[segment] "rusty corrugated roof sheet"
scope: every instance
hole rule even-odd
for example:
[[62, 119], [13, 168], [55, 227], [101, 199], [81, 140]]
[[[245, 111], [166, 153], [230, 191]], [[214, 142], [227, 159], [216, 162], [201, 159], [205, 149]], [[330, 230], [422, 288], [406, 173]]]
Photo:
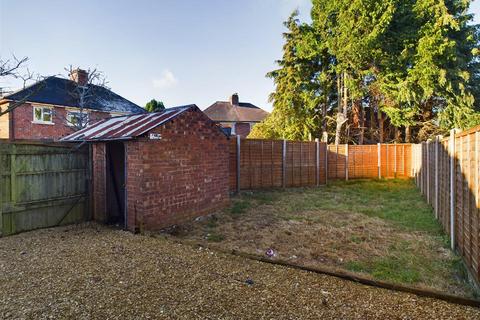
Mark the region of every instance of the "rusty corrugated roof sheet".
[[105, 119], [67, 136], [62, 138], [61, 141], [71, 142], [84, 141], [120, 140], [129, 139], [140, 136], [154, 128], [167, 122], [189, 109], [196, 106], [192, 105], [185, 106], [166, 109], [161, 112], [141, 114], [114, 117]]

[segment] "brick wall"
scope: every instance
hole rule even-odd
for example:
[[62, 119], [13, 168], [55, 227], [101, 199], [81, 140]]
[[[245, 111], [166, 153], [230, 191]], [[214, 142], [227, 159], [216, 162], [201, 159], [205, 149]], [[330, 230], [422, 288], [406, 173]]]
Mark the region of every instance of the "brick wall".
[[[67, 110], [62, 107], [53, 107], [54, 113], [52, 120], [53, 120], [53, 124], [43, 124], [33, 123], [33, 108], [32, 104], [26, 103], [13, 110], [10, 115], [10, 119], [13, 120], [13, 132], [10, 125], [10, 139], [32, 139], [36, 140], [40, 139], [45, 140], [55, 140], [72, 133], [74, 128], [68, 126], [66, 122]], [[98, 112], [92, 111], [94, 112], [89, 112], [89, 118], [91, 122], [94, 122], [110, 116], [110, 113]]]
[[225, 135], [202, 113], [191, 109], [168, 123], [151, 131], [161, 134], [161, 140], [150, 140], [146, 137], [131, 141], [126, 143], [128, 152], [127, 159], [127, 173], [128, 223], [129, 229], [139, 228], [139, 222], [146, 229], [159, 229], [190, 220], [198, 216], [214, 212], [228, 204], [228, 183], [229, 179], [228, 164], [228, 141]]
[[143, 184], [143, 176], [144, 171], [142, 150], [144, 142], [130, 141], [125, 143], [125, 151], [127, 154], [126, 187], [127, 185], [127, 224], [130, 230], [134, 230], [136, 225], [139, 229], [143, 223], [141, 214], [143, 209], [143, 195], [142, 193], [144, 189]]

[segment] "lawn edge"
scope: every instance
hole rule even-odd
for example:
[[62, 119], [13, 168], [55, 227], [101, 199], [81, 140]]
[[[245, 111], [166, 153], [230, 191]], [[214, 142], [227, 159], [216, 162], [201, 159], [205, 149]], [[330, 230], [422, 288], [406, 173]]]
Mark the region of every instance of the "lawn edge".
[[224, 254], [231, 255], [255, 261], [289, 268], [331, 276], [373, 287], [381, 288], [389, 290], [414, 294], [418, 296], [446, 301], [447, 302], [471, 307], [480, 308], [480, 300], [458, 296], [431, 289], [423, 289], [397, 284], [390, 282], [375, 280], [357, 275], [359, 274], [346, 271], [335, 270], [328, 268], [303, 266], [280, 259], [272, 259], [261, 256], [234, 250], [226, 250], [211, 246], [202, 243], [169, 238], [180, 244], [196, 247], [202, 247], [212, 251]]

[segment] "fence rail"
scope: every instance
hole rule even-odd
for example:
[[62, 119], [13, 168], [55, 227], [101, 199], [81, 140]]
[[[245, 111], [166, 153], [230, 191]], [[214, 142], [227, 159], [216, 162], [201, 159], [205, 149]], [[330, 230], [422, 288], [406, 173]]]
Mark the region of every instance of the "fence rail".
[[340, 179], [377, 178], [412, 177], [412, 144], [345, 145], [329, 145], [316, 141], [294, 141], [278, 140], [244, 139], [238, 138], [231, 140], [230, 149], [230, 191], [267, 188], [311, 186], [326, 184], [328, 180]]
[[445, 231], [450, 237], [451, 247], [460, 254], [476, 282], [480, 282], [480, 232], [479, 191], [480, 185], [479, 180], [480, 168], [479, 164], [480, 146], [480, 127], [458, 135], [452, 132], [448, 138], [438, 138], [433, 141], [424, 142], [413, 147], [413, 168], [416, 183], [427, 200], [432, 205], [436, 217], [442, 225]]
[[82, 221], [88, 218], [88, 193], [89, 159], [88, 148], [76, 150], [69, 146], [58, 144], [49, 144], [18, 142], [12, 143], [0, 140], [0, 236], [38, 228], [47, 227]]

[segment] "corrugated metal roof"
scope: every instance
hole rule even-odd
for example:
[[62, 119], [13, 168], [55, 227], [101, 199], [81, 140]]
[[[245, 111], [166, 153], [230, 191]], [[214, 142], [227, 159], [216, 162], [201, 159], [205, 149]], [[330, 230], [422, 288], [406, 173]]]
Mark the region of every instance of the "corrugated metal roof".
[[70, 142], [81, 141], [93, 141], [130, 139], [141, 135], [156, 127], [165, 123], [187, 110], [195, 106], [193, 105], [166, 109], [161, 112], [142, 114], [114, 117], [105, 119], [65, 137], [60, 140], [63, 141]]

